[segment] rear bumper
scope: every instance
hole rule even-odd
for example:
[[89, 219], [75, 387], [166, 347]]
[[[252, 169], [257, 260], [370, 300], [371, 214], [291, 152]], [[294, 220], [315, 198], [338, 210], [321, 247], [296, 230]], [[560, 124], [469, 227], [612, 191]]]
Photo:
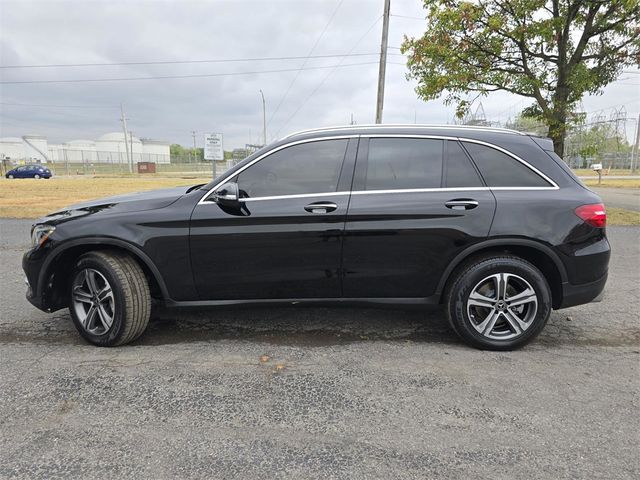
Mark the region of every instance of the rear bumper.
[[603, 294], [608, 275], [606, 272], [601, 278], [593, 282], [579, 285], [575, 285], [568, 283], [564, 283], [562, 286], [563, 295], [561, 304], [558, 308], [560, 309], [588, 303], [601, 301]]

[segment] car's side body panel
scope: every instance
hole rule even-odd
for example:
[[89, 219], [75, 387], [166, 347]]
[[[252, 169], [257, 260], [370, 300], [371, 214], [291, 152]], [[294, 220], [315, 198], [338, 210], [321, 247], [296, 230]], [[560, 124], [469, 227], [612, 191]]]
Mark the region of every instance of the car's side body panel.
[[[453, 191], [400, 192], [370, 192], [352, 195], [346, 227], [343, 258], [344, 284], [344, 294], [348, 297], [427, 297], [434, 294], [440, 278], [449, 262], [459, 253], [469, 246], [486, 238], [489, 231], [495, 208], [495, 199], [489, 190], [470, 191], [462, 189]], [[471, 210], [451, 210], [444, 205], [448, 201], [460, 198], [478, 200], [479, 206]]]

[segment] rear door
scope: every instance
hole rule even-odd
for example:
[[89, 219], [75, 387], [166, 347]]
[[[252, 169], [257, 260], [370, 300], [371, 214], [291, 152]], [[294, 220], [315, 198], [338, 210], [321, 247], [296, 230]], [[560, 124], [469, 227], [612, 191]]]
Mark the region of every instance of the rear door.
[[346, 225], [343, 249], [344, 296], [350, 298], [406, 298], [427, 297], [434, 294], [441, 276], [450, 261], [466, 247], [485, 238], [488, 234], [496, 207], [495, 197], [484, 184], [475, 167], [457, 140], [433, 137], [407, 137], [386, 135], [361, 138]]
[[195, 282], [201, 298], [207, 300], [223, 300], [319, 298], [339, 297], [341, 293], [341, 279], [339, 275], [343, 231], [358, 139], [343, 137], [302, 142], [275, 149], [231, 179], [238, 184], [241, 200], [238, 208], [230, 208], [212, 201], [201, 201], [192, 213], [190, 236], [191, 256]]

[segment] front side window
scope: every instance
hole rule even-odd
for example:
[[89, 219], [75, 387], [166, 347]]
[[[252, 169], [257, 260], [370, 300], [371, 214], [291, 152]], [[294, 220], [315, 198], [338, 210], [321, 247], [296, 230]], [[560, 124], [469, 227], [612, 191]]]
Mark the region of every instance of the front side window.
[[364, 177], [364, 190], [408, 189], [421, 188], [437, 188], [441, 186], [442, 174], [443, 141], [432, 139], [398, 138], [371, 138], [369, 144], [368, 160]]
[[336, 191], [347, 146], [348, 139], [318, 141], [290, 146], [267, 156], [238, 175], [237, 181], [241, 196], [245, 198], [331, 192]]
[[532, 170], [514, 158], [496, 149], [484, 145], [468, 142], [464, 142], [465, 147], [473, 159], [485, 181], [489, 187], [551, 187], [549, 183]]

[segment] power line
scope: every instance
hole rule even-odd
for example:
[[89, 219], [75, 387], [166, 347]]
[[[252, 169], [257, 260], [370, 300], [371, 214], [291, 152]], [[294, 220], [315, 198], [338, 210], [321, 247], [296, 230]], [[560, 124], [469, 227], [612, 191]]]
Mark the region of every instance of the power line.
[[[343, 67], [342, 62], [344, 58], [335, 66], [334, 66], [309, 95], [305, 99], [279, 129], [276, 134], [277, 137], [280, 132], [297, 114], [302, 108], [314, 95], [322, 86], [335, 70], [335, 69], [339, 67]], [[383, 16], [379, 15], [371, 25], [357, 41], [348, 53], [351, 53], [370, 32], [377, 24]], [[369, 62], [369, 64], [376, 64], [379, 62]]]
[[123, 81], [156, 80], [193, 78], [204, 78], [249, 75], [273, 73], [295, 72], [301, 70], [316, 70], [329, 69], [376, 64], [378, 62], [362, 62], [361, 63], [343, 64], [339, 63], [334, 65], [284, 69], [238, 72], [219, 73], [209, 74], [195, 74], [181, 75], [159, 76], [135, 77], [106, 78], [94, 79], [76, 79], [54, 80], [34, 80], [12, 81], [1, 81], [0, 85], [19, 84], [41, 84], [64, 83], [89, 83], [100, 82]]
[[427, 20], [423, 17], [419, 17], [403, 15], [394, 14], [390, 14], [390, 16], [395, 17], [407, 19], [418, 20], [423, 21]]
[[48, 108], [76, 108], [97, 109], [120, 108], [117, 106], [105, 106], [83, 105], [56, 105], [34, 104], [14, 103], [10, 103], [0, 102], [0, 105], [7, 106], [37, 107]]
[[378, 55], [378, 53], [356, 53], [354, 54], [330, 54], [318, 55], [296, 56], [269, 57], [223, 59], [191, 60], [144, 61], [132, 62], [94, 63], [62, 64], [42, 64], [20, 65], [0, 65], [0, 69], [49, 68], [86, 67], [109, 66], [126, 66], [149, 65], [193, 64], [245, 62], [268, 61], [278, 61], [307, 59], [339, 58], [347, 56], [351, 57], [372, 56]]
[[[320, 35], [319, 35], [304, 61], [301, 67], [305, 67], [308, 61], [312, 54], [315, 50], [341, 6], [344, 0], [340, 0], [329, 19], [322, 31]], [[284, 94], [281, 98], [276, 107], [274, 111], [271, 115], [269, 119], [268, 123], [269, 125], [279, 110], [281, 106], [287, 97], [290, 91], [300, 74], [302, 70], [299, 70], [294, 77], [290, 83]], [[266, 143], [266, 137], [265, 139], [265, 145]]]

